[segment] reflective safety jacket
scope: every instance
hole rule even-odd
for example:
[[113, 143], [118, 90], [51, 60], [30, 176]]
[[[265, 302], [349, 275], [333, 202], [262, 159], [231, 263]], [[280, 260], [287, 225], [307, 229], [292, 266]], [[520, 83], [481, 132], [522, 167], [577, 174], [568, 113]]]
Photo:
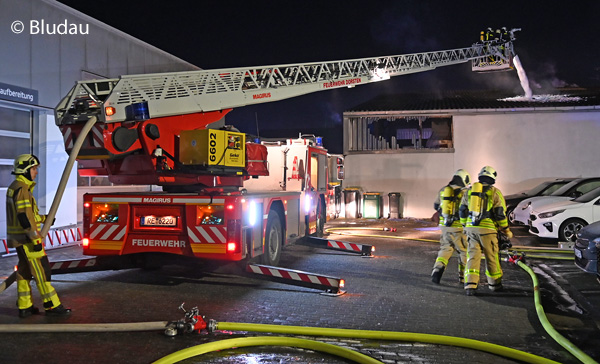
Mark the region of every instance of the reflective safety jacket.
[[44, 223], [46, 215], [39, 215], [39, 211], [34, 197], [32, 193], [36, 183], [27, 179], [23, 175], [19, 175], [8, 188], [6, 198], [6, 210], [7, 224], [8, 246], [14, 248], [41, 238], [40, 232], [42, 223]]
[[[467, 191], [467, 187], [461, 187], [457, 185], [447, 185], [454, 190], [455, 213], [453, 217], [453, 221], [450, 227], [462, 229], [463, 225], [461, 223], [458, 212], [463, 196], [463, 194]], [[434, 209], [439, 212], [439, 226], [446, 226], [444, 222], [444, 218], [442, 215], [442, 208], [441, 203], [443, 198], [443, 194], [445, 187], [441, 188], [434, 203]]]
[[496, 187], [484, 184], [484, 200], [483, 217], [478, 225], [473, 225], [472, 215], [468, 209], [469, 203], [471, 196], [471, 189], [469, 189], [467, 193], [464, 193], [459, 210], [460, 219], [463, 226], [468, 227], [481, 228], [495, 230], [503, 229], [508, 227], [508, 221], [506, 215], [506, 205], [505, 200], [500, 190]]

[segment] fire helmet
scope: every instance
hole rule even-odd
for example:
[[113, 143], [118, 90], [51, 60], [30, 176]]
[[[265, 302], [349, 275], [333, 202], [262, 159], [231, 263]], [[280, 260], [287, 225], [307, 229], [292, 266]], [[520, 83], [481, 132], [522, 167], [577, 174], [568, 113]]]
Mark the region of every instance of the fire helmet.
[[497, 173], [495, 169], [490, 166], [484, 166], [479, 173], [478, 177], [489, 177], [495, 180], [497, 176]]
[[464, 186], [468, 186], [470, 183], [470, 176], [468, 172], [466, 170], [462, 169], [458, 169], [454, 174], [454, 176], [456, 176], [460, 178], [463, 183]]
[[33, 167], [40, 165], [40, 161], [35, 155], [31, 154], [23, 154], [14, 159], [14, 166], [12, 174], [17, 175], [23, 175], [27, 174], [28, 170]]

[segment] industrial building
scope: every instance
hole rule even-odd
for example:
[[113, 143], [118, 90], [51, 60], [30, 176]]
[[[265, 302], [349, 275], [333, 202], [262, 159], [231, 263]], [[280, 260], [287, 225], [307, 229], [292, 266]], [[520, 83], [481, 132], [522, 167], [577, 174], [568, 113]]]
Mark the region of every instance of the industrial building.
[[485, 164], [493, 167], [499, 172], [496, 185], [505, 195], [529, 189], [546, 180], [562, 177], [588, 177], [600, 175], [599, 146], [596, 139], [600, 128], [600, 91], [591, 89], [573, 88], [553, 90], [549, 92], [535, 92], [531, 100], [507, 92], [491, 91], [446, 92], [439, 94], [406, 94], [381, 96], [344, 112], [343, 119], [346, 178], [343, 185], [347, 188], [359, 188], [362, 193], [371, 192], [380, 194], [384, 218], [389, 214], [388, 196], [392, 191], [400, 194], [400, 214], [406, 217], [427, 218], [434, 214], [433, 203], [440, 188], [447, 184], [457, 169], [466, 169], [475, 180], [479, 171]]

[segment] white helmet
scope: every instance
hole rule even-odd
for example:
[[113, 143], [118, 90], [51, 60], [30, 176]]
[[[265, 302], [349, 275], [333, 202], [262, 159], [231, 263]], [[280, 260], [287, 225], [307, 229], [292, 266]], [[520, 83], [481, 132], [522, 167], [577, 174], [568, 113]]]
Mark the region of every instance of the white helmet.
[[455, 172], [454, 176], [458, 176], [462, 181], [464, 185], [464, 186], [468, 186], [470, 183], [470, 177], [469, 173], [465, 170], [464, 169], [460, 169]]
[[490, 166], [484, 166], [479, 173], [478, 177], [486, 176], [491, 178], [495, 180], [497, 176], [497, 173], [495, 169]]

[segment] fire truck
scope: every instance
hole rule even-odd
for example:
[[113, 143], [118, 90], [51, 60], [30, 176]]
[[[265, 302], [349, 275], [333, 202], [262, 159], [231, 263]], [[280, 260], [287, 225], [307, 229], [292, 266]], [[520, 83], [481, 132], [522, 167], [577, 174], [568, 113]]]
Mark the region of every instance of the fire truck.
[[[329, 157], [320, 137], [310, 136], [278, 140], [253, 140], [224, 122], [224, 117], [235, 107], [281, 100], [313, 92], [344, 87], [351, 88], [401, 75], [431, 70], [438, 67], [470, 62], [474, 71], [512, 69], [514, 31], [519, 29], [513, 29], [506, 38], [476, 43], [469, 47], [442, 51], [325, 62], [121, 76], [117, 78], [77, 82], [55, 109], [56, 123], [62, 132], [67, 153], [76, 156], [80, 176], [107, 176], [114, 185], [134, 184], [162, 186], [162, 192], [85, 194], [83, 204], [83, 253], [92, 256], [112, 256], [160, 254], [224, 261], [259, 260], [262, 264], [277, 265], [284, 246], [309, 235], [322, 236], [330, 200], [331, 182], [338, 182], [343, 178], [343, 156]], [[328, 179], [328, 161], [333, 158], [338, 181]]]

